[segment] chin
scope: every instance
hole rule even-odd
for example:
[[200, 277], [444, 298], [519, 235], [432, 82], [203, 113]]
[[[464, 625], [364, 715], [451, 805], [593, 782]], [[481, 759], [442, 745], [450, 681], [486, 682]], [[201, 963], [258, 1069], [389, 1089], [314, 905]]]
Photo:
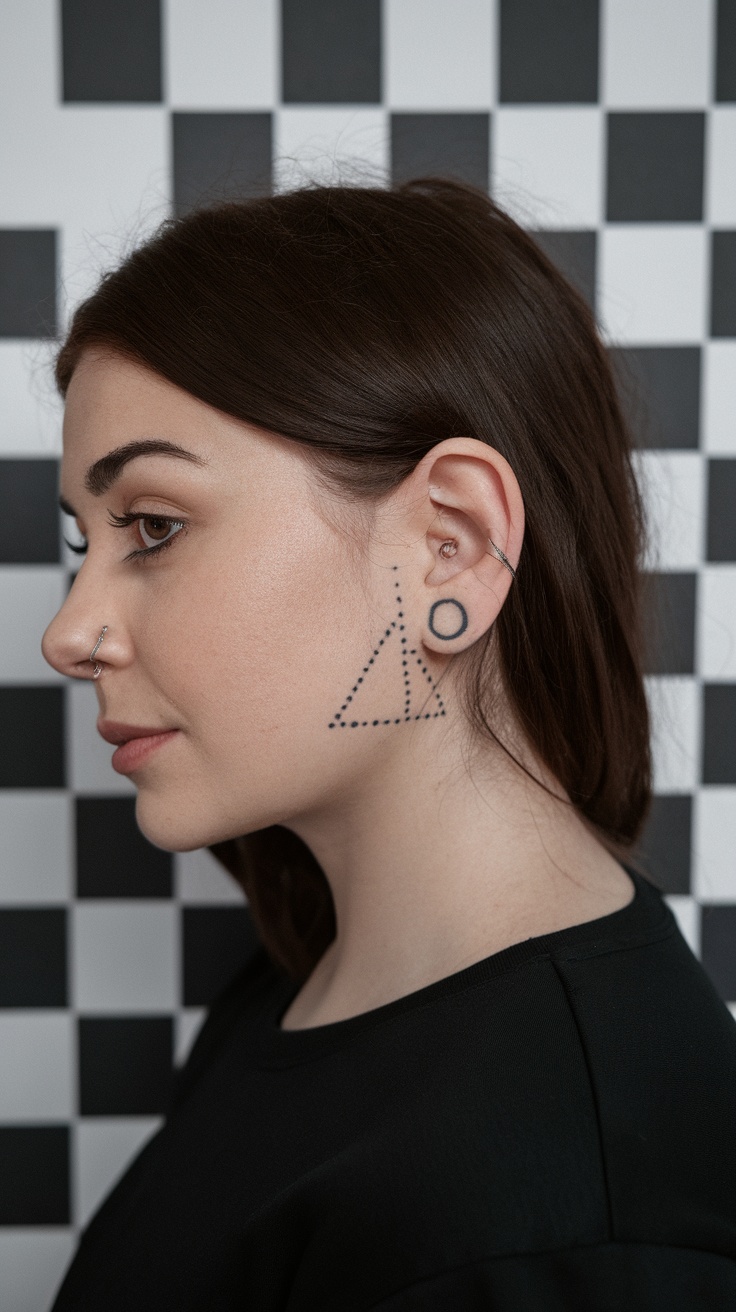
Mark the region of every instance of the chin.
[[215, 814], [202, 805], [202, 799], [198, 797], [199, 807], [185, 796], [169, 799], [145, 789], [137, 792], [135, 814], [138, 827], [150, 844], [167, 851], [176, 852], [195, 851], [280, 822], [270, 814], [239, 816], [234, 820], [232, 815]]
[[146, 839], [155, 847], [172, 852], [186, 852], [206, 847], [221, 840], [224, 835], [211, 816], [198, 815], [195, 809], [184, 804], [166, 803], [159, 797], [139, 791], [137, 795], [135, 814], [138, 827]]

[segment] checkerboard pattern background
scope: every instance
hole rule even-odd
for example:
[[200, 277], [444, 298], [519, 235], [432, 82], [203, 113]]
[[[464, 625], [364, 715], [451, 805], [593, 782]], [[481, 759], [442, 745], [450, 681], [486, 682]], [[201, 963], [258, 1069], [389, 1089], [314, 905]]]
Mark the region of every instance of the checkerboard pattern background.
[[61, 540], [74, 531], [57, 509], [61, 411], [50, 380], [50, 358], [75, 304], [119, 258], [163, 219], [211, 196], [279, 190], [309, 178], [382, 181], [445, 171], [486, 187], [527, 227], [590, 299], [617, 368], [637, 439], [636, 468], [646, 492], [652, 540], [645, 573], [660, 621], [651, 625], [647, 680], [653, 714], [656, 800], [641, 848], [688, 941], [736, 1015], [736, 0], [280, 0], [5, 0], [0, 10], [0, 932], [0, 1306], [7, 1312], [41, 1312], [51, 1301], [81, 1228], [137, 1150], [162, 1122], [174, 1065], [182, 1060], [213, 996], [237, 968], [254, 936], [244, 898], [207, 853], [171, 854], [152, 848], [135, 828], [132, 785], [109, 766], [110, 749], [96, 736], [94, 688], [58, 677], [41, 658], [40, 638], [79, 566]]

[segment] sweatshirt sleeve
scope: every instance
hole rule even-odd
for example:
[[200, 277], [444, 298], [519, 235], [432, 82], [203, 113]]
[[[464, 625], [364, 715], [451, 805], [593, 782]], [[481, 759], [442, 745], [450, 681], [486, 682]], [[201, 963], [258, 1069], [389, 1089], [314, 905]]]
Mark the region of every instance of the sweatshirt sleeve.
[[736, 1258], [692, 1248], [632, 1243], [608, 1243], [542, 1253], [496, 1257], [447, 1270], [398, 1290], [370, 1308], [370, 1312], [465, 1312], [573, 1312], [680, 1312], [705, 1312], [736, 1307]]

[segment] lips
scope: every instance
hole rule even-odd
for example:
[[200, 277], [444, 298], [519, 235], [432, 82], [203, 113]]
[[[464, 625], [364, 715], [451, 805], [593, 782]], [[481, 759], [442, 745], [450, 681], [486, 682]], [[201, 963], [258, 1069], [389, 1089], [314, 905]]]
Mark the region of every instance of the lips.
[[121, 745], [133, 739], [144, 738], [173, 732], [172, 727], [164, 726], [148, 727], [128, 724], [100, 718], [97, 722], [97, 731], [104, 740], [113, 745]]
[[177, 728], [172, 729], [149, 726], [138, 726], [102, 719], [97, 722], [98, 733], [108, 742], [117, 746], [110, 763], [116, 772], [122, 774], [131, 774], [142, 767], [149, 757], [165, 744], [176, 738], [179, 732]]

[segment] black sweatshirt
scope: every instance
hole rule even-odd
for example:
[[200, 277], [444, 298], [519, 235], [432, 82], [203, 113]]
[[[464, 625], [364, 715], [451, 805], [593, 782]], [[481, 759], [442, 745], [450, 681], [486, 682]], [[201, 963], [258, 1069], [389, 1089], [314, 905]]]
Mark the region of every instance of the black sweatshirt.
[[281, 1031], [279, 1021], [299, 987], [272, 965], [261, 947], [214, 1003], [177, 1078], [170, 1112], [88, 1224], [51, 1312], [435, 1312], [725, 1312], [736, 1309], [736, 1022], [683, 937], [670, 908], [653, 885], [626, 866], [636, 886], [632, 903], [596, 920], [517, 943], [431, 985], [359, 1016], [305, 1030]]

